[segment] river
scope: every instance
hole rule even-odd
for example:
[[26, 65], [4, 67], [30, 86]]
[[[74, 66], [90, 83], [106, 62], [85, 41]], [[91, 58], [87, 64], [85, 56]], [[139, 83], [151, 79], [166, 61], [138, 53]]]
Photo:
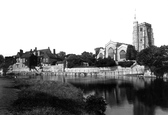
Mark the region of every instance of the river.
[[128, 77], [130, 76], [122, 76], [117, 78], [117, 77], [109, 79], [99, 79], [93, 78], [95, 79], [85, 78], [77, 78], [67, 79], [66, 77], [58, 76], [37, 76], [36, 79], [60, 81], [64, 82], [68, 82], [75, 86], [75, 87], [79, 88], [84, 92], [84, 96], [86, 97], [90, 95], [94, 95], [103, 97], [107, 103], [105, 114], [106, 115], [168, 115], [168, 80], [166, 79], [144, 78], [146, 79], [140, 78], [136, 76]]
[[100, 79], [102, 80], [96, 79], [91, 79], [87, 78], [79, 79], [81, 78], [72, 79], [68, 79], [57, 76], [46, 76], [42, 76], [44, 77], [40, 77], [40, 79], [47, 80], [56, 80], [64, 82], [68, 82], [75, 86], [75, 87], [79, 88], [84, 91], [84, 96], [86, 97], [90, 95], [102, 96], [105, 100], [107, 103], [107, 105], [105, 113], [107, 115], [168, 115], [168, 83], [167, 79], [162, 79], [148, 78], [142, 79], [144, 78], [139, 78], [135, 76], [130, 77], [128, 76], [109, 79]]

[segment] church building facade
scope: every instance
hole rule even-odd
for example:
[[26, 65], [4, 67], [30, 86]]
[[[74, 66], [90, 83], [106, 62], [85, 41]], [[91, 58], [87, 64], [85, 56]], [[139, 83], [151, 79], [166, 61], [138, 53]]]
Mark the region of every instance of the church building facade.
[[124, 61], [126, 58], [126, 53], [127, 47], [129, 44], [122, 43], [116, 42], [114, 42], [110, 40], [105, 46], [105, 48], [101, 48], [99, 51], [99, 52], [96, 57], [97, 59], [100, 58], [108, 58], [108, 57], [112, 58], [116, 61]]
[[96, 52], [96, 56], [97, 60], [99, 58], [106, 58], [110, 57], [114, 59], [116, 61], [122, 61], [126, 60], [126, 53], [128, 45], [133, 45], [138, 52], [139, 52], [144, 49], [150, 46], [154, 45], [153, 30], [151, 24], [145, 22], [143, 23], [138, 24], [138, 21], [136, 21], [136, 17], [135, 16], [135, 21], [133, 23], [133, 44], [128, 44], [116, 42], [111, 41], [111, 39], [105, 46], [105, 48], [103, 48], [101, 47], [98, 52], [97, 54]]

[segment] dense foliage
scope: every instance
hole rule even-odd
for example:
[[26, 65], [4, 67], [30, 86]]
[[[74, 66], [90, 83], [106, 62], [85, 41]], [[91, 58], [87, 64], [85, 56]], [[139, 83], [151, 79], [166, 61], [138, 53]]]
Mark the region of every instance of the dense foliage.
[[93, 95], [91, 95], [87, 97], [86, 100], [86, 109], [89, 114], [102, 115], [106, 115], [104, 113], [106, 109], [106, 105], [107, 105], [104, 99], [102, 98], [104, 97], [100, 97]]
[[0, 68], [2, 68], [4, 64], [5, 60], [3, 56], [4, 55], [0, 55]]
[[118, 65], [122, 67], [130, 67], [136, 62], [132, 61], [121, 61], [123, 62], [118, 62]]
[[159, 48], [155, 46], [150, 46], [152, 47], [149, 47], [145, 49], [140, 51], [137, 55], [137, 59], [136, 59], [138, 64], [148, 66], [150, 69], [152, 67], [155, 61], [156, 57], [157, 56], [155, 56], [158, 51]]
[[16, 63], [16, 61], [15, 57], [11, 56], [12, 57], [5, 57], [5, 62], [2, 66], [3, 68], [3, 72], [6, 73], [8, 71], [9, 67], [15, 63]]
[[82, 62], [81, 56], [79, 55], [73, 54], [69, 54], [69, 56], [67, 58], [67, 64], [68, 68], [77, 67], [81, 66]]
[[82, 67], [83, 65], [83, 63], [88, 63], [88, 66], [103, 67], [109, 67], [116, 66], [116, 61], [115, 63], [114, 59], [110, 58], [111, 57], [107, 58], [101, 59], [103, 58], [96, 59], [94, 54], [93, 54], [89, 52], [84, 52], [80, 55], [71, 54], [67, 55], [67, 56], [66, 60], [68, 64], [68, 68], [77, 67]]
[[59, 61], [64, 61], [66, 57], [66, 52], [62, 51], [61, 51], [57, 54], [58, 60]]
[[137, 51], [136, 51], [134, 46], [130, 45], [128, 45], [126, 53], [126, 60], [136, 60]]
[[116, 66], [116, 62], [113, 60], [115, 59], [113, 59], [109, 57], [110, 58], [103, 58], [105, 59], [99, 58], [100, 59], [96, 60], [95, 65], [97, 67], [109, 67]]
[[138, 64], [147, 66], [148, 67], [149, 67], [152, 72], [159, 77], [161, 77], [165, 74], [164, 73], [168, 72], [168, 46], [162, 46], [160, 47], [152, 46], [150, 47], [149, 47], [139, 52], [137, 56], [137, 60], [136, 58]]
[[95, 62], [95, 58], [94, 54], [93, 54], [89, 52], [85, 52], [87, 51], [84, 52], [80, 55], [72, 54], [68, 54], [66, 60], [68, 64], [68, 68], [76, 67], [80, 67], [83, 66], [83, 63], [87, 63], [89, 67], [90, 66], [94, 66]]
[[29, 58], [29, 67], [30, 69], [34, 69], [36, 65], [37, 67], [38, 64], [38, 57], [36, 55], [32, 54], [31, 55]]
[[89, 66], [93, 66], [95, 62], [95, 57], [93, 53], [87, 52], [86, 51], [82, 53], [81, 56], [83, 61], [89, 64]]

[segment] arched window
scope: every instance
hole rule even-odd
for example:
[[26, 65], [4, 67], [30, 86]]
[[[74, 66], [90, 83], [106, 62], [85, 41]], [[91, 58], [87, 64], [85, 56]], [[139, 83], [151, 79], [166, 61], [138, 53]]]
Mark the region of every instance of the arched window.
[[114, 52], [113, 48], [110, 47], [108, 50], [108, 57], [114, 58]]
[[98, 57], [103, 59], [103, 54], [101, 52], [99, 55], [100, 56]]
[[126, 52], [123, 50], [121, 50], [120, 53], [120, 59], [125, 59], [126, 57]]

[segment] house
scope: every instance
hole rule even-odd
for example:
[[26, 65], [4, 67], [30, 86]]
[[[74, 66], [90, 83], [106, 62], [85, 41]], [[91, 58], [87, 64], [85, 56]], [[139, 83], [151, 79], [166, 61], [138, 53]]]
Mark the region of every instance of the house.
[[33, 51], [31, 48], [31, 50], [24, 53], [23, 54], [23, 50], [19, 50], [21, 51], [17, 53], [16, 58], [16, 65], [21, 68], [22, 67], [26, 67], [26, 66], [28, 67], [33, 64], [34, 66], [38, 66], [43, 65], [43, 66], [48, 65], [55, 65], [57, 61], [57, 58], [55, 53], [55, 49], [53, 49], [53, 54], [51, 51], [49, 47], [47, 49], [43, 49], [37, 50], [37, 49], [36, 47]]

